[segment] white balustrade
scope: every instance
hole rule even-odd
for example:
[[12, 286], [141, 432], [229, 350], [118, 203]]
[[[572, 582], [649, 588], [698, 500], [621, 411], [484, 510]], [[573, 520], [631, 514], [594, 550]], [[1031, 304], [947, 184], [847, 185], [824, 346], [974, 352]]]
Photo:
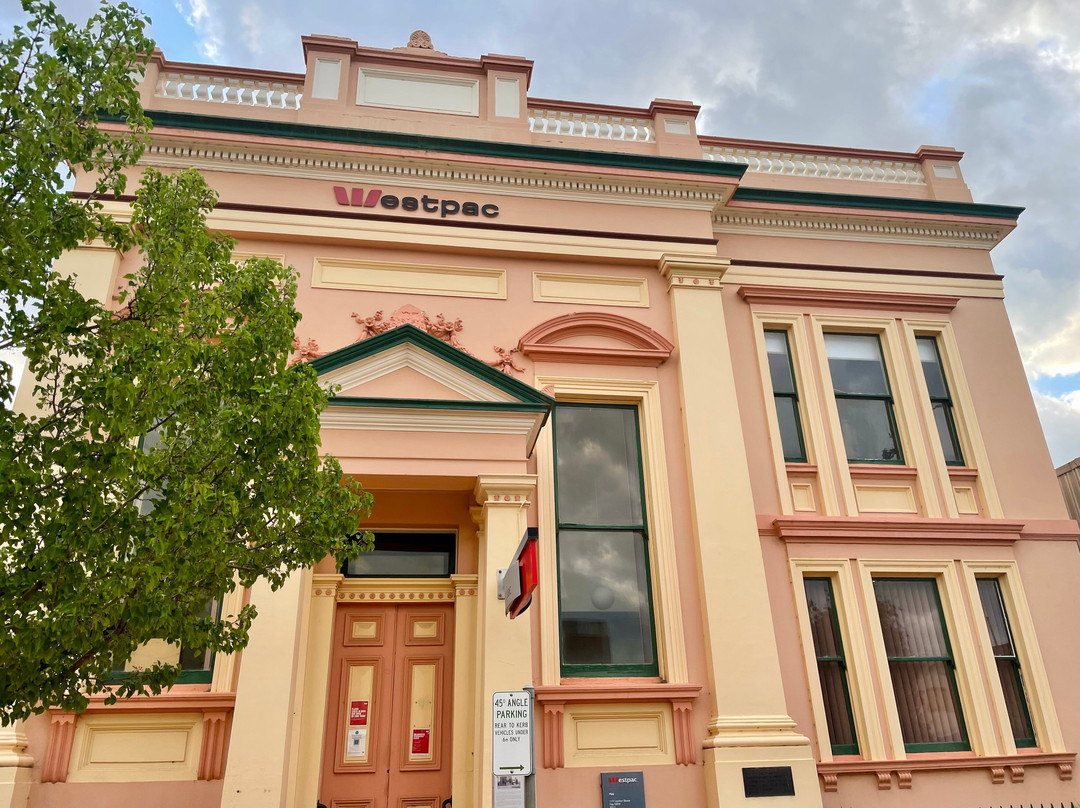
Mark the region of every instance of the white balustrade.
[[654, 141], [653, 124], [651, 119], [537, 108], [528, 108], [530, 132], [541, 134], [619, 141], [650, 142]]
[[275, 82], [209, 75], [189, 74], [161, 71], [155, 90], [155, 96], [180, 100], [294, 110], [300, 108], [303, 86], [295, 83]]
[[722, 146], [704, 145], [703, 150], [703, 159], [748, 165], [748, 172], [833, 179], [838, 179], [920, 185], [926, 183], [921, 164], [915, 162], [883, 160], [864, 158], [768, 151]]

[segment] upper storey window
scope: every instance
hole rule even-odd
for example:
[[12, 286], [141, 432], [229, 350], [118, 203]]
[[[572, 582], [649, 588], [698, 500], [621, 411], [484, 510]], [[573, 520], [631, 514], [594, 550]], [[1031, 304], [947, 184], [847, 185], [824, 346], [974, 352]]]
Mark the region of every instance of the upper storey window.
[[658, 674], [650, 588], [649, 561], [637, 408], [630, 406], [560, 404], [555, 408], [556, 497], [561, 655], [563, 676], [654, 676]]
[[885, 368], [880, 339], [876, 334], [827, 333], [824, 337], [829, 366], [847, 458], [850, 463], [903, 463], [903, 456], [897, 434], [892, 395]]
[[787, 332], [780, 330], [765, 330], [765, 344], [784, 458], [788, 462], [807, 462], [799, 411], [799, 402], [795, 383]]
[[979, 596], [990, 637], [990, 641], [1004, 697], [1015, 744], [1018, 748], [1036, 746], [1036, 740], [1024, 687], [1020, 664], [1002, 597], [999, 581], [994, 578], [980, 578], [977, 582]]
[[936, 338], [931, 336], [918, 336], [916, 340], [920, 362], [924, 375], [939, 438], [946, 464], [962, 466], [964, 462], [953, 415], [953, 404], [943, 370]]

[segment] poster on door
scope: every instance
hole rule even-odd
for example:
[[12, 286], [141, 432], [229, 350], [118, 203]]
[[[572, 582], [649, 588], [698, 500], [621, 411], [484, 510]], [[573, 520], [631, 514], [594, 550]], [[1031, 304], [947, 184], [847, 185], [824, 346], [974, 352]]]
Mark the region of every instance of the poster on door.
[[365, 700], [352, 700], [349, 706], [349, 719], [346, 734], [346, 751], [345, 756], [347, 760], [362, 760], [367, 758], [367, 745], [369, 702]]
[[410, 757], [422, 757], [430, 755], [430, 743], [431, 729], [412, 729], [411, 752]]

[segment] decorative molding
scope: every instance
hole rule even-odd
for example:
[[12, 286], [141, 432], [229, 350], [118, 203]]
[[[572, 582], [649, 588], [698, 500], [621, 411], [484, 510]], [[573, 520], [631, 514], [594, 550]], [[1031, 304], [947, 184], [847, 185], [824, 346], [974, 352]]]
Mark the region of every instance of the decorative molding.
[[853, 542], [899, 544], [942, 544], [1009, 545], [1020, 539], [1024, 523], [997, 520], [949, 519], [931, 519], [912, 517], [902, 517], [886, 520], [851, 517], [792, 517], [782, 516], [771, 519], [771, 526], [762, 525], [770, 517], [764, 517], [759, 523], [759, 531], [767, 535], [775, 535], [787, 542]]
[[529, 131], [534, 134], [577, 137], [613, 141], [654, 143], [654, 122], [650, 118], [602, 114], [561, 109], [550, 109], [530, 105], [528, 109]]
[[362, 328], [357, 342], [386, 332], [402, 325], [411, 325], [422, 331], [467, 353], [455, 335], [463, 330], [462, 320], [447, 321], [441, 312], [433, 320], [419, 308], [411, 304], [405, 304], [393, 312], [389, 318], [384, 318], [382, 310], [376, 311], [373, 315], [365, 317], [355, 312], [351, 314], [352, 319]]
[[838, 791], [838, 777], [834, 774], [821, 774], [823, 789], [824, 792], [829, 793]]
[[1035, 753], [1014, 755], [930, 757], [918, 756], [897, 761], [879, 760], [849, 760], [817, 763], [818, 774], [824, 778], [871, 773], [877, 774], [880, 789], [890, 788], [892, 775], [896, 774], [900, 788], [911, 788], [913, 773], [919, 771], [953, 771], [973, 769], [986, 769], [993, 784], [1003, 784], [1007, 771], [1011, 782], [1020, 783], [1024, 781], [1025, 767], [1051, 765], [1057, 768], [1059, 779], [1069, 781], [1077, 753]]
[[529, 499], [536, 487], [537, 475], [533, 474], [506, 475], [492, 474], [478, 475], [474, 490], [474, 498], [485, 509], [482, 518], [486, 519], [486, 511], [489, 506], [504, 507], [527, 508], [531, 503]]
[[223, 778], [224, 774], [225, 753], [227, 738], [226, 732], [228, 712], [222, 710], [204, 712], [202, 742], [198, 767], [197, 780], [218, 780]]
[[741, 211], [722, 207], [713, 216], [713, 229], [715, 233], [891, 243], [931, 246], [950, 246], [989, 250], [998, 244], [1013, 228], [1012, 224], [997, 225], [949, 222], [939, 223], [929, 220], [882, 219], [876, 216], [850, 214], [840, 215], [779, 212], [768, 210]]
[[[534, 361], [581, 363], [646, 367], [657, 366], [667, 360], [675, 347], [672, 343], [653, 329], [623, 316], [604, 312], [577, 312], [554, 318], [538, 325], [521, 337], [517, 349]], [[559, 345], [562, 340], [584, 336], [610, 339], [626, 344], [626, 349], [602, 346]]]
[[752, 747], [787, 747], [791, 746], [808, 747], [810, 743], [809, 739], [796, 731], [797, 723], [787, 715], [772, 715], [768, 716], [719, 716], [709, 720], [708, 729], [709, 736], [704, 743], [705, 748]]
[[926, 185], [921, 163], [911, 160], [878, 159], [811, 152], [782, 151], [710, 144], [706, 142], [702, 144], [703, 159], [746, 165], [748, 173], [753, 173], [814, 178], [903, 184], [908, 185]]
[[[256, 77], [226, 76], [213, 72], [202, 72], [214, 66], [198, 65], [199, 72], [184, 72], [172, 70], [160, 70], [154, 92], [154, 97], [190, 102], [202, 102], [220, 105], [230, 105], [295, 111], [300, 108], [304, 89], [303, 74], [282, 74], [274, 80], [264, 80]], [[227, 68], [237, 72], [238, 68]]]
[[730, 259], [711, 256], [669, 254], [662, 255], [658, 267], [661, 275], [669, 280], [669, 288], [691, 287], [721, 289], [721, 280], [730, 267]]
[[50, 732], [41, 777], [43, 783], [65, 782], [67, 778], [74, 735], [76, 717], [74, 713], [57, 711], [51, 714]]
[[853, 308], [860, 309], [910, 310], [927, 311], [944, 314], [953, 311], [960, 299], [956, 296], [897, 292], [873, 291], [756, 285], [743, 285], [738, 290], [738, 295], [752, 305], [774, 305]]
[[29, 741], [22, 729], [22, 721], [16, 721], [12, 724], [0, 725], [0, 768], [27, 768], [32, 766], [35, 761], [33, 756], [26, 752]]
[[310, 338], [301, 344], [300, 337], [295, 337], [292, 343], [292, 349], [296, 354], [296, 358], [292, 360], [292, 363], [309, 361], [321, 355], [318, 344], [314, 339]]
[[[305, 147], [236, 140], [221, 142], [201, 134], [187, 136], [157, 128], [140, 164], [164, 168], [196, 168], [221, 171], [224, 162], [233, 173], [272, 174], [279, 176], [356, 183], [382, 182], [408, 188], [512, 193], [526, 191], [532, 197], [567, 200], [593, 200], [607, 203], [668, 207], [674, 202], [691, 209], [712, 211], [730, 195], [735, 176], [703, 176], [698, 181], [709, 185], [696, 187], [689, 182], [672, 183], [669, 177], [646, 178], [604, 175], [583, 177], [571, 156], [559, 160], [558, 152], [585, 157], [585, 168], [593, 174], [597, 168], [639, 168], [638, 162], [664, 161], [653, 170], [668, 172], [675, 167], [666, 163], [671, 160], [683, 167], [675, 170], [687, 174], [700, 162], [701, 174], [721, 166], [714, 163], [644, 155], [554, 148], [549, 146], [520, 147], [529, 152], [514, 159], [528, 161], [536, 151], [546, 158], [543, 162], [566, 162], [566, 169], [510, 165], [500, 155], [490, 164], [465, 163], [450, 152], [422, 164], [406, 154], [354, 154], [333, 143]], [[149, 111], [166, 126], [199, 131], [206, 116]], [[224, 118], [229, 129], [248, 123], [242, 119]], [[394, 132], [369, 133], [381, 140], [394, 140]], [[482, 157], [485, 143], [476, 141], [476, 155]], [[435, 144], [430, 151], [442, 151]], [[716, 180], [726, 184], [717, 188]]]
[[694, 684], [641, 683], [625, 680], [610, 681], [595, 680], [586, 684], [565, 684], [535, 687], [536, 701], [543, 706], [544, 733], [543, 764], [545, 768], [555, 769], [564, 767], [564, 734], [563, 723], [566, 704], [632, 703], [662, 702], [671, 704], [675, 759], [678, 765], [694, 765], [697, 761], [698, 740], [695, 735], [692, 722], [693, 701], [699, 696], [702, 686]]
[[478, 267], [344, 259], [316, 257], [313, 262], [311, 287], [337, 289], [489, 299], [506, 299], [506, 270]]
[[552, 272], [533, 272], [533, 301], [538, 302], [568, 303], [643, 308], [649, 308], [648, 278], [643, 276], [587, 275]]
[[498, 359], [486, 362], [490, 366], [494, 367], [498, 370], [509, 375], [513, 372], [524, 373], [524, 369], [516, 364], [512, 356], [519, 352], [517, 348], [505, 349], [497, 345], [492, 348], [496, 352]]
[[452, 580], [439, 578], [424, 579], [416, 578], [381, 578], [377, 579], [343, 578], [337, 589], [336, 599], [339, 603], [368, 602], [441, 602], [454, 601], [456, 594], [456, 586]]
[[455, 590], [455, 598], [459, 599], [463, 597], [476, 597], [478, 593], [478, 575], [474, 574], [454, 574], [450, 576]]

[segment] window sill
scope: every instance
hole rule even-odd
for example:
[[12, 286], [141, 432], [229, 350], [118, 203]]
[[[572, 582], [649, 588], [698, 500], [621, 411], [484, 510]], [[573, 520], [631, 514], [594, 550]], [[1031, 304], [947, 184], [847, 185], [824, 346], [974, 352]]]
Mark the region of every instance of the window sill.
[[849, 463], [849, 473], [869, 476], [890, 476], [913, 477], [917, 475], [917, 468], [900, 464], [890, 464], [886, 462], [879, 463]]
[[973, 769], [987, 769], [993, 784], [1004, 784], [1007, 773], [1011, 783], [1023, 783], [1026, 766], [1057, 765], [1059, 780], [1071, 781], [1076, 753], [1048, 753], [1026, 750], [1015, 755], [979, 757], [967, 752], [935, 753], [914, 753], [903, 761], [873, 761], [851, 757], [818, 764], [817, 768], [823, 782], [823, 791], [837, 792], [839, 775], [876, 774], [879, 791], [892, 788], [894, 776], [899, 789], [908, 789], [912, 787], [913, 772]]
[[697, 684], [671, 684], [650, 678], [613, 678], [601, 679], [563, 678], [559, 685], [535, 687], [535, 699], [543, 708], [543, 764], [545, 768], [555, 769], [562, 768], [565, 763], [563, 717], [566, 704], [595, 703], [630, 703], [665, 702], [671, 704], [676, 764], [691, 765], [697, 763], [697, 750], [700, 745], [692, 726], [691, 717], [693, 703], [703, 688]]

